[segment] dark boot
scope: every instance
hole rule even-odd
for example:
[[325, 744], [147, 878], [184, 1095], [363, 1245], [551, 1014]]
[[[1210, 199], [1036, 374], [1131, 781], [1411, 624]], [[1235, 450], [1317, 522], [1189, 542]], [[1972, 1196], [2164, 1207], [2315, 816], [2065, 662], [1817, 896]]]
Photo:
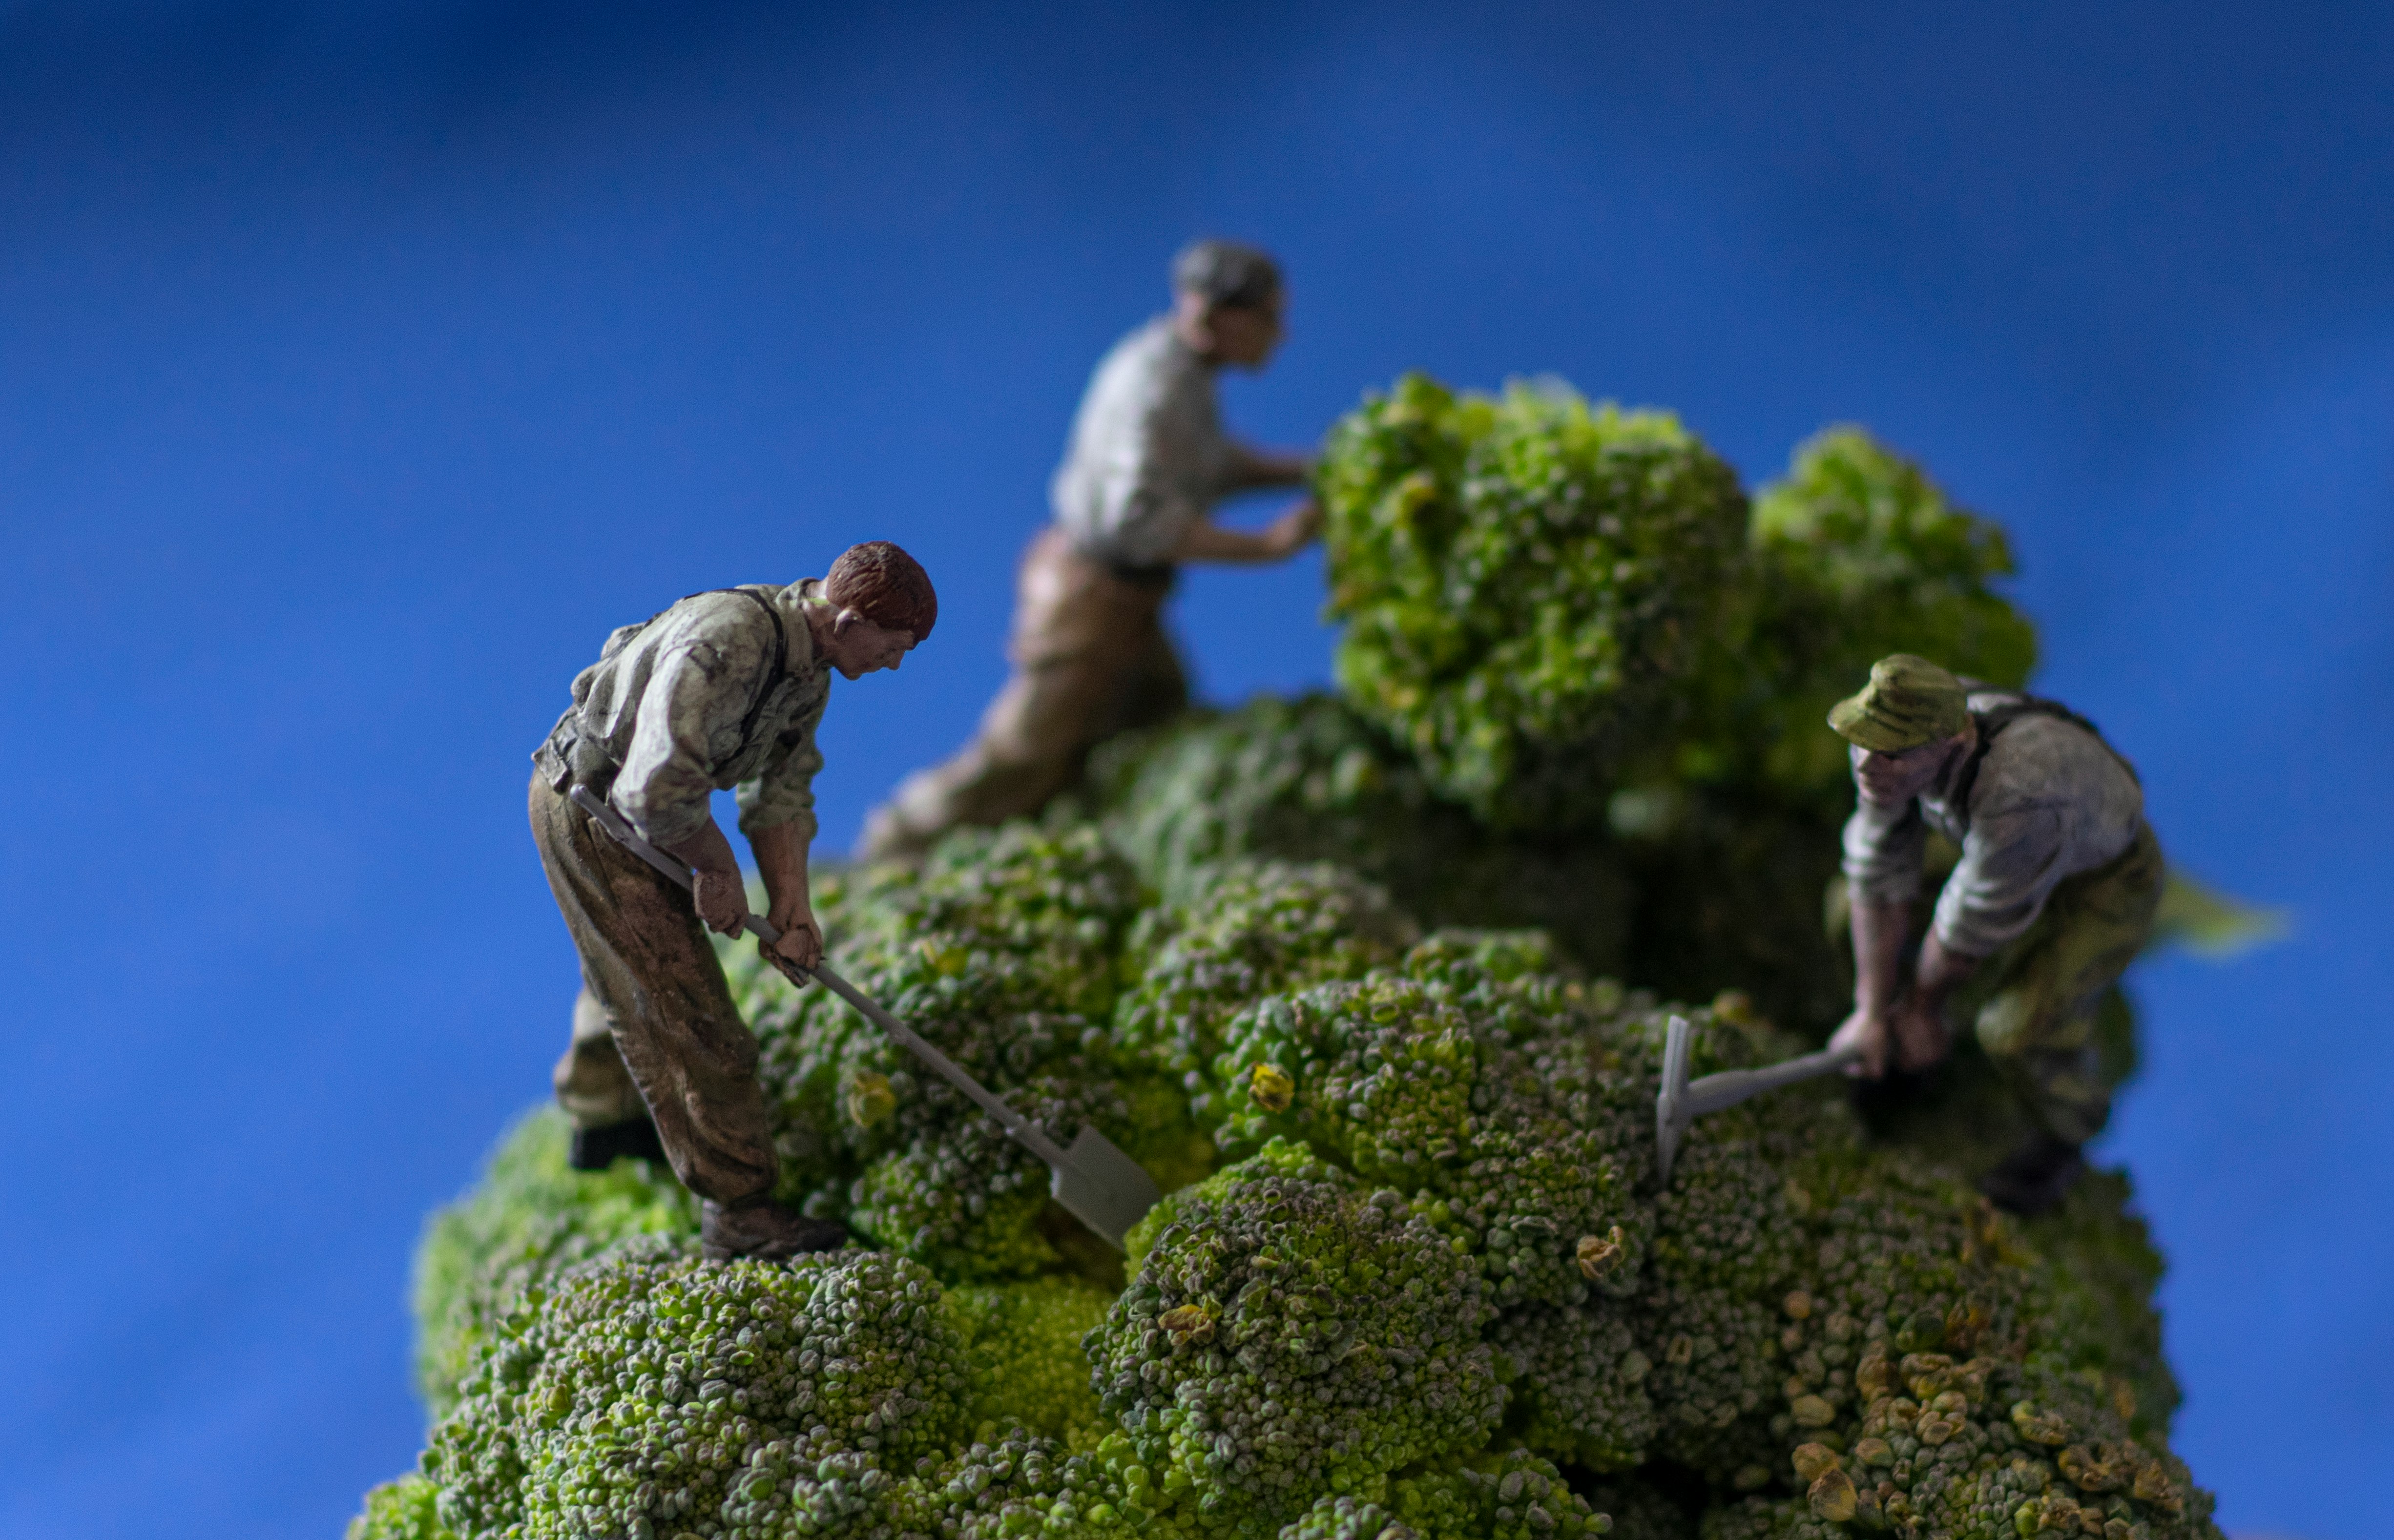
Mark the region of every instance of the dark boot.
[[567, 1161], [573, 1170], [591, 1172], [605, 1170], [617, 1159], [628, 1156], [665, 1164], [665, 1154], [652, 1121], [644, 1116], [597, 1127], [573, 1129]]
[[1979, 1181], [1980, 1190], [1998, 1207], [2021, 1218], [2033, 1218], [2051, 1209], [2062, 1201], [2086, 1167], [2079, 1146], [2041, 1131], [2025, 1141]]
[[701, 1235], [703, 1253], [707, 1259], [720, 1261], [743, 1257], [767, 1260], [781, 1259], [796, 1254], [835, 1250], [845, 1244], [849, 1234], [844, 1226], [834, 1221], [813, 1219], [769, 1200], [759, 1199], [733, 1207], [708, 1201], [703, 1203]]

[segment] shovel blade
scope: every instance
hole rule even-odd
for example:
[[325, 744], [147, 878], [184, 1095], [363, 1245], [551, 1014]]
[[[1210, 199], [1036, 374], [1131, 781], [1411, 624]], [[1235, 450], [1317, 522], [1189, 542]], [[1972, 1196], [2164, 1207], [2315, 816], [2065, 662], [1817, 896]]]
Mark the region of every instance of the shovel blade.
[[1072, 1215], [1118, 1251], [1125, 1250], [1125, 1234], [1160, 1199], [1159, 1188], [1139, 1165], [1091, 1126], [1084, 1126], [1052, 1171], [1051, 1195]]

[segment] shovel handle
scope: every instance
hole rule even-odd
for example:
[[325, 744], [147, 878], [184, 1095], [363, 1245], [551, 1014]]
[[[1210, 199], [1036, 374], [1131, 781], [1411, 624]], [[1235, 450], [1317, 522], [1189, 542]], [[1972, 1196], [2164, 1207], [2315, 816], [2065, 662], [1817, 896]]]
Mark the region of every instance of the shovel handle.
[[[984, 1086], [943, 1053], [820, 961], [811, 970], [801, 967], [778, 952], [779, 928], [753, 913], [743, 915], [742, 927], [764, 943], [764, 955], [798, 988], [816, 980], [868, 1019], [894, 1041], [916, 1056], [1000, 1124], [1007, 1133], [1053, 1167], [1064, 1162], [1065, 1152], [1037, 1126]], [[689, 866], [645, 840], [619, 813], [589, 789], [576, 783], [569, 797], [617, 841], [685, 890], [693, 887]]]

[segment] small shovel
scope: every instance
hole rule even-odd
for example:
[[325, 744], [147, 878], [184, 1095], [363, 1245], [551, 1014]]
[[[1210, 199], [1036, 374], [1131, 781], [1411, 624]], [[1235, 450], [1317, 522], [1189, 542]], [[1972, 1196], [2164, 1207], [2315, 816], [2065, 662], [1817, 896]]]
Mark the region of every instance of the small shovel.
[[1695, 1117], [1724, 1110], [1761, 1093], [1844, 1069], [1860, 1059], [1860, 1049], [1824, 1050], [1761, 1068], [1721, 1072], [1690, 1082], [1693, 1028], [1684, 1017], [1673, 1016], [1667, 1021], [1661, 1088], [1657, 1099], [1658, 1185], [1667, 1189], [1677, 1149]]
[[[926, 1063], [997, 1121], [1004, 1130], [1051, 1167], [1051, 1195], [1088, 1229], [1122, 1252], [1126, 1233], [1161, 1198], [1157, 1186], [1140, 1165], [1092, 1126], [1084, 1125], [1069, 1148], [1060, 1147], [940, 1051], [823, 964], [805, 970], [774, 949], [781, 932], [766, 919], [752, 914], [743, 916], [743, 928], [765, 943], [765, 956], [799, 988], [817, 980]], [[684, 889], [693, 887], [689, 868], [639, 836], [627, 821], [585, 787], [575, 785], [570, 798], [611, 836]]]

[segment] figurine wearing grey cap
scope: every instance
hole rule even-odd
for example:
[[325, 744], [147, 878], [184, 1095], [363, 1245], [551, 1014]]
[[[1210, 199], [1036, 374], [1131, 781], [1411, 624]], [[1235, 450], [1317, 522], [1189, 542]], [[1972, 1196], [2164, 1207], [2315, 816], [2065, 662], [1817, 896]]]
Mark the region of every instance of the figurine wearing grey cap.
[[1322, 523], [1318, 507], [1307, 498], [1257, 532], [1236, 531], [1212, 521], [1214, 505], [1241, 492], [1303, 484], [1310, 470], [1304, 454], [1261, 452], [1229, 437], [1219, 420], [1214, 377], [1222, 367], [1262, 369], [1282, 339], [1282, 287], [1278, 265], [1256, 248], [1212, 239], [1187, 246], [1173, 263], [1174, 308], [1123, 338], [1098, 365], [1078, 410], [1065, 459], [1050, 483], [1053, 520], [1033, 542], [1020, 565], [1009, 653], [1013, 672], [967, 746], [945, 763], [915, 773], [867, 822], [863, 850], [868, 859], [914, 861], [946, 830], [961, 824], [990, 825], [1033, 812], [1079, 779], [1091, 748], [1114, 733], [1164, 721], [1187, 704], [1187, 677], [1161, 621], [1180, 562], [1265, 563], [1287, 559], [1312, 539]]
[[[1844, 832], [1844, 867], [1851, 894], [1856, 988], [1853, 1012], [1831, 1044], [1861, 1051], [1860, 1074], [1926, 1070], [1948, 1052], [1945, 1007], [1959, 997], [1972, 1001], [1977, 1040], [2039, 1125], [2036, 1133], [1980, 1184], [1998, 1205], [2028, 1215], [2058, 1204], [2084, 1168], [2079, 1148], [2106, 1124], [2111, 1098], [2093, 1035], [2098, 1005], [2151, 936], [2166, 872], [2134, 770], [2085, 720], [2056, 702], [1968, 682], [1917, 656], [1896, 653], [1877, 662], [1864, 689], [1834, 707], [1828, 724], [1848, 742], [1859, 804]], [[1927, 933], [1913, 949], [1913, 913], [1924, 885], [1924, 855], [1932, 828], [1959, 847], [1960, 859], [1937, 893]]]

